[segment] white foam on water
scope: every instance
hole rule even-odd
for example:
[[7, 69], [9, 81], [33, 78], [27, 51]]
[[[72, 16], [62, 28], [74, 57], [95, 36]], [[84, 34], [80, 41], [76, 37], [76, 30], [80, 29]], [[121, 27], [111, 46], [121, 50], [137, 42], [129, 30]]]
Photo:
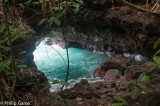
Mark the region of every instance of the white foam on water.
[[134, 54], [124, 53], [123, 56], [127, 58], [130, 58], [135, 64], [136, 62], [141, 64], [142, 63], [147, 62], [145, 61], [150, 61], [148, 60], [150, 59], [145, 56], [140, 55], [142, 54]]
[[[71, 84], [68, 86], [64, 86], [63, 90], [66, 89], [72, 88], [76, 83], [78, 83], [83, 79], [87, 79], [89, 84], [90, 83], [91, 83], [99, 81], [103, 81], [103, 79], [97, 77], [93, 77], [93, 76], [89, 78], [83, 77], [76, 80], [73, 79], [66, 81]], [[53, 92], [57, 92], [61, 90], [62, 85], [60, 84], [52, 84], [50, 88], [50, 91]], [[57, 80], [59, 79], [54, 79]], [[50, 81], [50, 83], [51, 83], [51, 82]]]

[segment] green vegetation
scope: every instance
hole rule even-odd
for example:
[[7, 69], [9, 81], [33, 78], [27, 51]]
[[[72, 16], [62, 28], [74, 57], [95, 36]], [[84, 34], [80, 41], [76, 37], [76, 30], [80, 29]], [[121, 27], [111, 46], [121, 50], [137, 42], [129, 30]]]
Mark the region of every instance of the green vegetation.
[[[56, 0], [55, 2], [48, 0], [40, 0], [36, 2], [34, 1], [28, 0], [24, 2], [25, 1], [7, 0], [0, 0], [0, 3], [3, 15], [0, 20], [0, 71], [0, 84], [1, 82], [0, 91], [0, 100], [3, 101], [17, 101], [17, 98], [15, 92], [17, 84], [17, 72], [18, 72], [20, 68], [27, 68], [27, 66], [17, 57], [22, 56], [27, 52], [25, 51], [16, 51], [17, 52], [15, 55], [15, 51], [17, 45], [14, 45], [14, 43], [21, 39], [25, 41], [26, 41], [31, 38], [32, 34], [32, 30], [28, 29], [25, 29], [25, 26], [23, 22], [16, 22], [18, 19], [20, 14], [18, 10], [18, 8], [28, 8], [33, 6], [34, 7], [36, 12], [34, 16], [32, 16], [25, 21], [32, 19], [35, 15], [38, 15], [42, 14], [44, 18], [40, 21], [38, 25], [42, 25], [45, 21], [47, 26], [51, 26], [54, 23], [58, 25], [62, 24], [61, 23], [60, 18], [64, 17], [65, 20], [66, 18], [67, 12], [73, 13], [75, 14], [79, 11], [80, 5], [83, 5], [83, 1], [79, 0], [73, 1], [64, 1]], [[55, 80], [54, 79], [53, 84], [59, 83], [63, 85], [67, 85], [69, 84], [65, 81], [61, 81]], [[42, 91], [47, 89], [51, 86], [49, 85], [39, 91]], [[36, 10], [37, 6], [38, 7], [41, 6], [41, 10]], [[45, 43], [50, 46], [49, 41]], [[67, 80], [68, 75], [65, 79]], [[36, 83], [31, 83], [34, 84]]]
[[[144, 83], [147, 81], [151, 81], [154, 77], [152, 71], [155, 69], [160, 69], [160, 56], [156, 56], [160, 53], [160, 48], [153, 56], [153, 57], [149, 62], [143, 63], [146, 65], [150, 67], [146, 72], [141, 73], [138, 79], [139, 80], [129, 80], [121, 81], [120, 85], [121, 84], [122, 85], [129, 84], [133, 84], [134, 86], [134, 88], [131, 93], [131, 98], [133, 99], [137, 99], [137, 98], [141, 93], [143, 89], [144, 91], [147, 87], [148, 86]], [[129, 105], [124, 103], [128, 103], [126, 101], [121, 98], [116, 96], [115, 98], [115, 96], [113, 97], [117, 100], [122, 101], [122, 103], [113, 103], [112, 106], [126, 106]], [[159, 39], [155, 42], [154, 47], [155, 50], [160, 44], [160, 39]], [[156, 86], [159, 87], [160, 85]]]
[[110, 106], [128, 106], [127, 100], [126, 102], [124, 99], [117, 96], [113, 96], [113, 98], [114, 98], [118, 101], [120, 101], [120, 103], [114, 103]]
[[[27, 68], [27, 65], [18, 57], [26, 55], [26, 51], [24, 51], [16, 50], [16, 42], [19, 40], [26, 41], [30, 39], [32, 39], [32, 30], [30, 29], [24, 28], [26, 27], [23, 22], [17, 22], [18, 19], [15, 17], [20, 17], [19, 9], [17, 8], [27, 8], [32, 9], [29, 7], [31, 7], [35, 8], [32, 10], [36, 13], [35, 14], [27, 19], [25, 20], [27, 21], [32, 20], [33, 17], [37, 15], [42, 15], [43, 17], [37, 26], [44, 25], [46, 25], [46, 27], [49, 27], [53, 25], [61, 25], [65, 23], [66, 22], [67, 14], [71, 14], [74, 20], [75, 21], [76, 21], [75, 14], [77, 14], [80, 8], [80, 6], [83, 6], [83, 0], [77, 0], [73, 1], [63, 0], [64, 1], [58, 0], [53, 1], [51, 0], [41, 0], [37, 1], [29, 0], [25, 1], [25, 0], [20, 1], [18, 0], [0, 0], [0, 7], [2, 14], [2, 16], [0, 16], [0, 85], [1, 83], [0, 90], [0, 101], [17, 101], [18, 98], [17, 98], [15, 93], [17, 84], [17, 72], [22, 68]], [[146, 81], [151, 81], [154, 77], [152, 71], [155, 69], [160, 68], [160, 56], [158, 56], [160, 52], [160, 48], [153, 56], [151, 60], [150, 61], [145, 63], [149, 68], [146, 72], [142, 73], [137, 80], [124, 81], [120, 83], [123, 84], [133, 84], [134, 88], [131, 93], [131, 98], [135, 99], [140, 95], [141, 91], [146, 89], [147, 88]], [[52, 83], [41, 89], [40, 92], [46, 91], [51, 85], [52, 84], [62, 84], [62, 91], [64, 86], [65, 85], [69, 85], [68, 81], [67, 80], [69, 73], [69, 63], [68, 46], [66, 42], [66, 44], [67, 62], [67, 75], [65, 81], [60, 81], [56, 80], [52, 81]], [[120, 2], [127, 6], [145, 13], [157, 16], [160, 16], [160, 14], [156, 12], [153, 11], [154, 9], [149, 10], [138, 7], [137, 6], [127, 2], [124, 0], [120, 0]], [[127, 106], [128, 104], [125, 100], [117, 96], [113, 96], [117, 100], [121, 102], [119, 103], [113, 103], [112, 106]], [[59, 100], [55, 97], [50, 97], [52, 98], [48, 98], [48, 101], [52, 101], [57, 102], [58, 105], [60, 103], [64, 100]], [[160, 39], [159, 39], [155, 42], [154, 46], [154, 50], [158, 48], [160, 44]], [[65, 36], [63, 28], [62, 27], [63, 38], [67, 43], [66, 36]], [[51, 45], [51, 40], [47, 40], [46, 43], [47, 45]], [[114, 10], [114, 0], [112, 0], [112, 7]], [[28, 83], [28, 85], [32, 84], [36, 84], [34, 83]], [[160, 88], [160, 85], [156, 86]]]
[[21, 55], [26, 53], [26, 51], [21, 51], [16, 55], [14, 53], [14, 47], [13, 43], [17, 41], [19, 39], [28, 39], [31, 37], [30, 33], [32, 32], [29, 30], [24, 31], [24, 29], [17, 26], [17, 23], [8, 22], [11, 20], [8, 18], [13, 16], [11, 14], [14, 12], [9, 9], [9, 8], [15, 5], [10, 2], [12, 1], [8, 1], [2, 0], [1, 3], [3, 7], [3, 12], [4, 12], [3, 16], [0, 21], [0, 35], [1, 33], [0, 40], [0, 50], [1, 48], [0, 55], [0, 67], [1, 85], [0, 90], [1, 100], [15, 101], [16, 99], [15, 91], [17, 83], [17, 72], [19, 68], [26, 68], [27, 66], [22, 64], [19, 59], [16, 58], [16, 56], [20, 56]]

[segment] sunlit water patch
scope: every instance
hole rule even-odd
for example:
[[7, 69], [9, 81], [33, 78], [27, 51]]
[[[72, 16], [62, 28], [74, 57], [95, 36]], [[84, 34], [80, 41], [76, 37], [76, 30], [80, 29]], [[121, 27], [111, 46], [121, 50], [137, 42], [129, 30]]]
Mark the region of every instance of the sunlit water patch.
[[[65, 80], [66, 76], [67, 68], [67, 60], [66, 49], [64, 49], [56, 45], [49, 46], [45, 45], [44, 41], [42, 41], [34, 52], [34, 60], [36, 64], [38, 69], [43, 72], [44, 72], [50, 82], [52, 82], [54, 80]], [[74, 84], [82, 79], [88, 79], [89, 82], [92, 82], [97, 81], [102, 79], [92, 77], [93, 70], [99, 65], [101, 61], [109, 56], [108, 53], [100, 53], [87, 50], [85, 50], [77, 48], [69, 48], [69, 58], [70, 62], [69, 63], [70, 67], [69, 78], [68, 76], [68, 81], [70, 84], [71, 85], [67, 87], [72, 87]], [[61, 86], [62, 85], [57, 84], [55, 85], [54, 85], [49, 89], [52, 91], [58, 91]], [[62, 58], [63, 56], [63, 60]]]

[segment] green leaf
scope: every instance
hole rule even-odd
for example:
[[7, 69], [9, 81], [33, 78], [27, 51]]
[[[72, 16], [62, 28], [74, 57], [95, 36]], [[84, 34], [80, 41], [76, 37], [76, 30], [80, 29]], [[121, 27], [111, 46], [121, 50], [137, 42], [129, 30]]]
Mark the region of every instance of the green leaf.
[[32, 34], [31, 33], [27, 35], [27, 38], [32, 39]]
[[27, 66], [25, 65], [17, 65], [18, 68], [27, 68]]
[[6, 75], [14, 75], [14, 72], [7, 72]]
[[73, 7], [74, 5], [74, 7], [79, 9], [80, 5], [81, 4], [75, 3], [74, 3]]
[[40, 3], [43, 3], [43, 0], [39, 0]]
[[144, 65], [156, 65], [156, 63], [154, 62], [145, 62]]
[[79, 8], [76, 8], [73, 10], [74, 14], [77, 14], [79, 10]]
[[110, 105], [112, 106], [122, 106], [121, 103], [114, 103], [112, 104]]
[[83, 4], [83, 0], [75, 0], [78, 2], [82, 5]]
[[2, 40], [0, 40], [0, 44], [6, 42], [8, 40], [6, 39]]
[[58, 80], [54, 80], [53, 79], [52, 84], [59, 84], [61, 82]]
[[156, 86], [159, 88], [160, 88], [160, 85]]
[[144, 73], [141, 73], [138, 79], [138, 81], [141, 81], [142, 77], [146, 74], [146, 72], [142, 72]]
[[55, 23], [58, 25], [62, 24], [60, 23], [62, 22], [58, 19], [55, 19]]
[[159, 52], [160, 54], [160, 49], [153, 55], [156, 56]]
[[4, 50], [6, 51], [10, 51], [12, 49], [9, 47], [5, 47]]
[[156, 67], [157, 66], [153, 66], [151, 67], [146, 71], [149, 73], [153, 71]]
[[3, 67], [9, 69], [10, 69], [9, 65], [11, 64], [12, 60], [10, 59], [8, 59], [3, 62], [2, 63]]
[[5, 24], [3, 22], [0, 26], [0, 32], [3, 32], [5, 28]]
[[157, 67], [160, 68], [160, 64], [158, 64]]
[[125, 80], [120, 82], [121, 85], [130, 84], [135, 84], [137, 82], [133, 80], [131, 80], [127, 81], [129, 80]]
[[52, 98], [48, 98], [47, 101], [50, 102], [54, 102], [58, 100], [57, 97], [50, 97]]
[[66, 10], [65, 10], [58, 12], [56, 16], [57, 19], [63, 16]]
[[30, 4], [31, 0], [28, 0], [28, 1], [23, 4]]
[[26, 83], [26, 85], [35, 85], [37, 83], [32, 83], [34, 82], [30, 83]]
[[12, 42], [13, 42], [18, 39], [24, 37], [22, 34], [18, 34], [15, 36], [14, 37], [12, 40]]
[[156, 49], [160, 44], [160, 39], [158, 39], [154, 44], [154, 49]]
[[110, 105], [112, 106], [128, 106], [128, 103], [127, 102], [123, 102], [121, 103], [114, 103]]
[[112, 97], [119, 101], [125, 102], [126, 101], [122, 98], [118, 96], [114, 96]]
[[36, 4], [37, 5], [42, 3], [40, 2], [32, 2], [32, 4]]
[[40, 92], [42, 92], [48, 89], [49, 87], [50, 89], [50, 84], [48, 84], [48, 85], [41, 89]]
[[136, 99], [139, 95], [141, 91], [142, 90], [138, 87], [136, 87], [132, 90], [131, 94], [131, 98], [134, 99]]
[[63, 9], [63, 7], [62, 6], [59, 6], [51, 8], [56, 11], [59, 11]]
[[7, 40], [7, 45], [10, 46], [10, 42], [11, 41]]
[[[12, 34], [14, 34], [18, 32], [19, 33], [23, 30], [20, 28], [14, 28], [12, 25], [11, 27], [10, 25], [9, 30], [11, 33]], [[21, 34], [22, 34], [22, 33], [21, 32]]]
[[146, 84], [140, 83], [139, 86], [140, 88], [145, 89], [147, 88]]
[[23, 51], [19, 53], [19, 55], [27, 53], [25, 52], [27, 51]]
[[38, 23], [38, 27], [39, 26], [45, 22], [46, 20], [47, 19], [43, 19]]
[[55, 17], [51, 17], [48, 21], [49, 22], [49, 26], [51, 26], [55, 20]]
[[5, 65], [10, 65], [12, 61], [11, 59], [7, 59], [5, 62]]
[[152, 80], [153, 78], [153, 74], [149, 73], [151, 74], [147, 74], [142, 77], [141, 81], [143, 82], [148, 80]]
[[160, 63], [160, 56], [154, 56], [153, 59], [156, 63]]
[[60, 81], [60, 84], [65, 85], [69, 85], [71, 84], [66, 81]]

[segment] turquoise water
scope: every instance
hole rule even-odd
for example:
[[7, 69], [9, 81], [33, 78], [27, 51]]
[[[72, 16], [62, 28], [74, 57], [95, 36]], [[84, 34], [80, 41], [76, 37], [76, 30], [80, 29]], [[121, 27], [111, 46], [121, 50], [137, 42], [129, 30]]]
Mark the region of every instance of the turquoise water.
[[[36, 48], [36, 49], [33, 54], [35, 63], [40, 71], [44, 72], [50, 82], [52, 82], [54, 80], [62, 80], [64, 81], [66, 77], [67, 67], [67, 62], [66, 49], [64, 49], [58, 46], [59, 45], [46, 46], [44, 42], [46, 41], [41, 41], [41, 42]], [[70, 86], [66, 86], [65, 88], [69, 88], [73, 86], [74, 86], [74, 84], [84, 78], [91, 82], [102, 80], [100, 78], [96, 78], [92, 77], [93, 70], [100, 64], [102, 60], [110, 56], [112, 54], [108, 53], [103, 53], [90, 51], [77, 48], [69, 48], [69, 56], [70, 64], [69, 62], [70, 67], [70, 71], [68, 79], [68, 81], [70, 84]], [[123, 56], [132, 60], [132, 65], [139, 65], [145, 62], [146, 61], [148, 61], [148, 58], [140, 55], [141, 54], [132, 54], [124, 53]], [[57, 84], [55, 85], [51, 85], [53, 86], [49, 89], [53, 92], [56, 91], [59, 91], [62, 85]], [[63, 60], [62, 58], [63, 56]]]
[[[50, 82], [54, 80], [65, 80], [66, 76], [67, 68], [66, 62], [67, 63], [66, 51], [67, 50], [62, 48], [57, 45], [52, 45], [52, 47], [48, 46], [44, 44], [44, 41], [42, 41], [34, 52], [34, 60], [36, 64], [38, 69], [43, 72], [44, 72]], [[77, 48], [69, 48], [68, 51], [69, 49], [70, 71], [68, 81], [71, 85], [67, 87], [72, 87], [75, 83], [79, 81], [83, 78], [85, 78], [89, 80], [89, 82], [97, 81], [102, 79], [92, 77], [93, 70], [100, 64], [102, 60], [108, 57], [110, 55], [107, 53], [100, 53], [87, 50], [85, 50]], [[49, 89], [52, 91], [57, 91], [61, 86], [57, 84], [58, 85], [53, 85], [52, 88]], [[56, 49], [57, 51], [53, 50]], [[60, 52], [61, 56], [59, 54]], [[62, 58], [63, 56], [64, 60]], [[56, 52], [58, 51], [59, 53]]]

